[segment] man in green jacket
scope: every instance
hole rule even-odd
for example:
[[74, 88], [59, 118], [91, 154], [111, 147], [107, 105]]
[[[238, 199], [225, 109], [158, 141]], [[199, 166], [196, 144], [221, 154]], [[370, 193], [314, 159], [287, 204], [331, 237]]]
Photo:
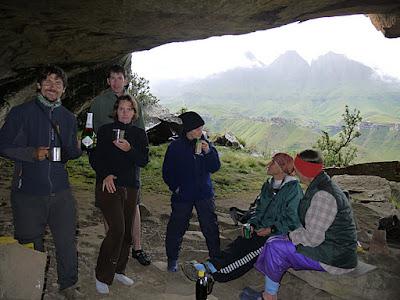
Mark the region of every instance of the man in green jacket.
[[197, 271], [203, 269], [212, 274], [214, 280], [220, 282], [226, 282], [240, 277], [253, 268], [254, 263], [261, 252], [265, 242], [270, 236], [286, 234], [300, 226], [297, 209], [300, 200], [303, 196], [303, 192], [297, 179], [292, 176], [293, 170], [293, 161], [292, 157], [285, 153], [277, 153], [267, 165], [267, 174], [271, 176], [263, 185], [257, 205], [254, 217], [249, 220], [251, 228], [251, 236], [247, 239], [244, 237], [240, 236], [235, 240], [225, 249], [221, 251], [221, 256], [208, 259], [205, 263], [200, 264], [191, 262], [183, 265], [183, 271], [188, 278], [192, 280], [197, 280]]
[[[126, 71], [121, 65], [113, 65], [109, 70], [107, 79], [108, 89], [93, 99], [90, 110], [93, 114], [93, 123], [95, 133], [103, 125], [114, 121], [111, 115], [112, 114], [117, 97], [127, 93], [126, 87], [128, 84]], [[139, 188], [135, 218], [133, 218], [132, 231], [133, 242], [132, 257], [137, 259], [142, 265], [149, 265], [151, 261], [148, 255], [143, 251], [141, 243], [141, 222], [139, 205], [140, 203], [140, 190]], [[133, 125], [142, 129], [145, 129], [143, 113], [141, 104], [138, 101], [138, 118], [133, 124]], [[139, 167], [136, 173], [139, 186], [140, 186], [140, 170]], [[106, 231], [108, 228], [105, 222]]]

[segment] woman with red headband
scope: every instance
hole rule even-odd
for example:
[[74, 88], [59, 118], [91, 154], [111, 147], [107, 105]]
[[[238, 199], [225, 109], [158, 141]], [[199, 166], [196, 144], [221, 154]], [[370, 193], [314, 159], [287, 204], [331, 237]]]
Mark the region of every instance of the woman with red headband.
[[300, 202], [298, 210], [300, 221], [302, 225], [285, 236], [272, 237], [268, 239], [254, 267], [265, 275], [265, 291], [260, 295], [243, 292], [240, 299], [277, 299], [277, 294], [282, 276], [290, 268], [297, 270], [312, 270], [331, 273], [338, 275], [352, 271], [357, 266], [356, 243], [356, 229], [351, 207], [348, 199], [343, 192], [330, 178], [323, 170], [323, 161], [320, 154], [313, 150], [305, 150], [296, 156], [294, 163], [295, 171], [301, 182], [307, 186], [306, 193]]

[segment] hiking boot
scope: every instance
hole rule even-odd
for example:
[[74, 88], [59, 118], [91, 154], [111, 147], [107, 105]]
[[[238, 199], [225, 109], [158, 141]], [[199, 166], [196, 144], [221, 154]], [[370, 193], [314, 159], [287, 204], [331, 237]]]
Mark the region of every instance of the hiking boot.
[[263, 300], [262, 292], [260, 292], [256, 291], [251, 288], [247, 287], [246, 286], [240, 294], [239, 299], [242, 300]]
[[151, 264], [151, 260], [149, 256], [141, 249], [142, 250], [136, 250], [132, 249], [132, 258], [133, 258], [137, 259], [140, 264], [144, 266], [147, 266]]
[[[184, 274], [189, 280], [193, 281], [197, 281], [198, 277], [198, 273], [199, 269], [194, 265], [199, 264], [197, 261], [194, 260], [189, 262], [184, 262], [181, 266], [181, 268]], [[206, 270], [205, 265], [203, 268], [205, 272]]]
[[177, 272], [178, 268], [177, 260], [172, 260], [168, 259], [168, 263], [167, 268], [168, 272]]
[[85, 299], [85, 295], [81, 292], [80, 292], [78, 287], [75, 285], [69, 287], [59, 291], [59, 292], [64, 298], [68, 300], [81, 299]]

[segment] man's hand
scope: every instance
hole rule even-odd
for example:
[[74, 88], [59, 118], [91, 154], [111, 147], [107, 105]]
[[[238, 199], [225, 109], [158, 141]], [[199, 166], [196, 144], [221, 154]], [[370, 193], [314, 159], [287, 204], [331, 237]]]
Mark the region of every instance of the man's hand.
[[259, 236], [263, 237], [269, 235], [271, 232], [271, 228], [269, 227], [265, 228], [262, 228], [256, 231], [257, 236]]
[[102, 190], [103, 192], [106, 189], [109, 193], [113, 193], [117, 190], [116, 189], [114, 182], [114, 178], [115, 180], [117, 177], [113, 175], [108, 175], [107, 177], [103, 179]]
[[125, 152], [127, 152], [131, 150], [131, 146], [130, 144], [127, 140], [123, 139], [117, 139], [119, 140], [115, 140], [114, 139], [113, 144], [120, 149]]
[[48, 153], [49, 147], [45, 147], [41, 146], [37, 148], [36, 148], [33, 153], [33, 158], [36, 160], [42, 161], [48, 157]]

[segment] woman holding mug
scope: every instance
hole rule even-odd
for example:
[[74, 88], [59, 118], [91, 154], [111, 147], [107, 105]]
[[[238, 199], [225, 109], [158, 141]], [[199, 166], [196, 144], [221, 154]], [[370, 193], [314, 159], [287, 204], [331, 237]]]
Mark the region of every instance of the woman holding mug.
[[95, 155], [96, 187], [96, 204], [101, 210], [109, 228], [101, 245], [96, 268], [96, 288], [99, 293], [109, 294], [109, 287], [114, 279], [126, 285], [132, 285], [134, 281], [124, 274], [132, 242], [131, 227], [135, 211], [138, 192], [138, 187], [135, 179], [137, 167], [144, 167], [148, 162], [148, 140], [144, 130], [131, 125], [137, 118], [138, 105], [130, 95], [123, 95], [118, 97], [113, 110], [114, 122], [99, 128]]

